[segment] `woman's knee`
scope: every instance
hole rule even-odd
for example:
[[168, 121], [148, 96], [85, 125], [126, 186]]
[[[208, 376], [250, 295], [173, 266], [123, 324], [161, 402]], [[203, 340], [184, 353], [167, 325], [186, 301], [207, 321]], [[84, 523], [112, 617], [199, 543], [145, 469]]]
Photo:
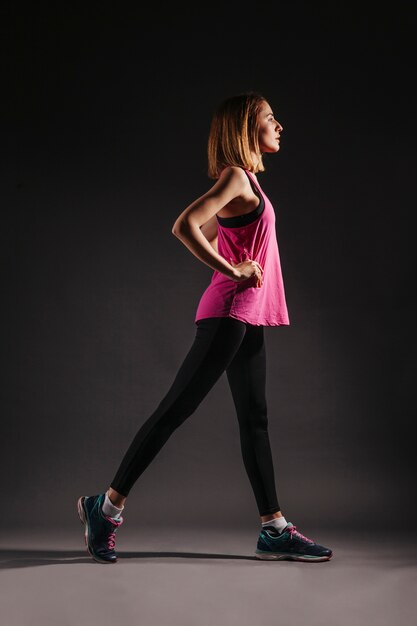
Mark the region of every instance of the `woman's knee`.
[[256, 405], [252, 404], [253, 405], [248, 404], [245, 408], [241, 409], [238, 414], [238, 419], [240, 428], [249, 432], [250, 433], [254, 433], [261, 430], [266, 431], [269, 423], [266, 403]]

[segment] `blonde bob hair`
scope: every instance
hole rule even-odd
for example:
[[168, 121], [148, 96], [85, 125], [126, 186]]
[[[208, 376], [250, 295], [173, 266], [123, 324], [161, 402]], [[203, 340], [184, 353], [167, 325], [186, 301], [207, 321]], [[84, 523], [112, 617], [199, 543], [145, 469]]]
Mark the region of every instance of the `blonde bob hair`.
[[[255, 173], [265, 170], [263, 163], [258, 141], [258, 134], [259, 130], [258, 115], [266, 99], [260, 94], [256, 92], [249, 92], [231, 97], [223, 101], [214, 113], [211, 124], [208, 141], [208, 176], [213, 179], [217, 179], [224, 167], [231, 165], [243, 167]], [[253, 160], [252, 151], [259, 157], [256, 165]]]

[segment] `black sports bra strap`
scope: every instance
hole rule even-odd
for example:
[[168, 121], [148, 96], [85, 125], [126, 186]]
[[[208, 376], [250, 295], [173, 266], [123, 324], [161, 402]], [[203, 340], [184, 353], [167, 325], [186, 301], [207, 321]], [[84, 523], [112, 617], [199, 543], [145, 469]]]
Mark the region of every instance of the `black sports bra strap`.
[[224, 227], [237, 227], [244, 226], [251, 223], [257, 219], [261, 214], [265, 208], [265, 204], [263, 196], [259, 189], [254, 182], [247, 172], [244, 170], [248, 178], [251, 185], [252, 189], [255, 194], [259, 199], [259, 205], [253, 210], [248, 213], [239, 216], [227, 217], [228, 218], [217, 216], [217, 219], [219, 224]]

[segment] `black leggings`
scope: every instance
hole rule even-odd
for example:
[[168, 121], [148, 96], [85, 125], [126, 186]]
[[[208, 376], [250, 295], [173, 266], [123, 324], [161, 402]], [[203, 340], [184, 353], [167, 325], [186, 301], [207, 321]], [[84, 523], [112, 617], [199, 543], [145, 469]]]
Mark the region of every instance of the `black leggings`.
[[265, 397], [266, 375], [266, 359], [263, 326], [256, 326], [228, 317], [199, 319], [194, 341], [167, 393], [151, 416], [144, 422], [131, 443], [110, 486], [120, 494], [127, 496], [133, 485], [172, 434], [196, 409], [224, 371], [226, 372], [238, 418], [243, 462], [253, 490], [260, 515], [266, 515], [280, 510], [276, 492], [273, 463], [268, 432], [267, 406]]

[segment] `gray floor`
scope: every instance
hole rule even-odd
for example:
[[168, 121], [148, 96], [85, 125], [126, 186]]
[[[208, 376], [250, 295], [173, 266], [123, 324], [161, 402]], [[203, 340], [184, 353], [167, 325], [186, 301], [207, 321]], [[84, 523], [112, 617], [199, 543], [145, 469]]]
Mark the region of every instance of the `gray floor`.
[[253, 557], [258, 531], [204, 528], [145, 528], [126, 527], [119, 531], [117, 543], [119, 562], [110, 566], [94, 563], [84, 550], [82, 526], [48, 535], [34, 530], [2, 533], [0, 593], [2, 624], [9, 626], [55, 626], [82, 625], [189, 626], [254, 626], [270, 620], [288, 626], [353, 626], [358, 625], [399, 626], [416, 624], [417, 572], [417, 549], [409, 544], [414, 535], [396, 527], [390, 532], [375, 535], [363, 529], [357, 532], [317, 531], [308, 535], [334, 550], [332, 561], [322, 563], [262, 562]]

